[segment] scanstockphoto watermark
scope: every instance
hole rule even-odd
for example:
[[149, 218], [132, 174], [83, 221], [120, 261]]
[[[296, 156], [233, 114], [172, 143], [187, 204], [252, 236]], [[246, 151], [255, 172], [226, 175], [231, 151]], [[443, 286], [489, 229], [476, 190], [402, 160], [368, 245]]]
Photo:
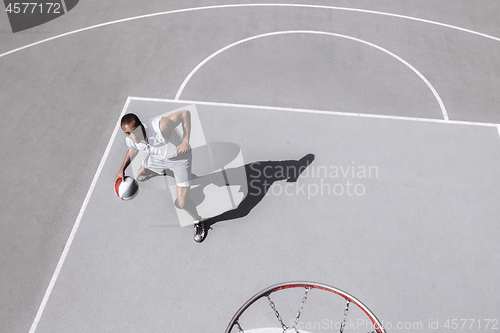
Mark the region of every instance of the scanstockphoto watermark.
[[[466, 318], [458, 319], [428, 319], [427, 322], [419, 321], [399, 321], [395, 322], [389, 321], [380, 321], [381, 327], [386, 330], [394, 330], [401, 331], [405, 330], [412, 331], [420, 330], [451, 331], [475, 331], [480, 330], [497, 332], [500, 330], [499, 319], [472, 318]], [[344, 330], [372, 332], [376, 332], [378, 327], [371, 320], [359, 318], [355, 320], [335, 321], [328, 319], [324, 319], [320, 321], [308, 322], [298, 322], [296, 329], [309, 331], [309, 330], [329, 332], [338, 331], [343, 324]], [[290, 320], [290, 327], [293, 327], [295, 320]]]
[[[346, 320], [345, 322], [339, 321], [335, 321], [328, 319], [324, 319], [320, 321], [310, 322], [299, 322], [295, 328], [308, 331], [312, 330], [317, 331], [334, 332], [332, 331], [338, 332], [343, 324], [343, 330], [361, 332], [361, 331], [370, 332], [377, 332], [378, 327], [371, 321], [367, 319], [360, 319], [353, 320]], [[380, 322], [382, 328], [387, 329], [410, 330], [422, 330], [425, 325], [421, 322], [398, 322], [394, 323], [390, 322]], [[295, 320], [290, 320], [290, 328], [295, 324]]]
[[[284, 166], [280, 165], [276, 166], [272, 166], [268, 165], [262, 168], [256, 163], [250, 166], [251, 170], [249, 186], [249, 194], [257, 196], [264, 194], [278, 196], [284, 195], [289, 196], [306, 196], [309, 200], [314, 197], [319, 196], [344, 196], [359, 197], [367, 194], [367, 186], [368, 180], [379, 178], [379, 167], [372, 165], [359, 165], [352, 161], [351, 165], [312, 165], [304, 166], [290, 165]], [[286, 180], [286, 182], [279, 182], [279, 180]]]

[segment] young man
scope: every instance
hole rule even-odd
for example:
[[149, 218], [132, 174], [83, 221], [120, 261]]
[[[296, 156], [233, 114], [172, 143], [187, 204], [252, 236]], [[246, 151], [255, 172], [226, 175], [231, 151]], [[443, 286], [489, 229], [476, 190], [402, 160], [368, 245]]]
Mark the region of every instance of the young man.
[[[121, 127], [125, 134], [128, 150], [121, 168], [115, 178], [114, 185], [118, 179], [123, 178], [125, 170], [140, 150], [148, 153], [139, 170], [137, 180], [144, 181], [158, 175], [165, 175], [169, 169], [173, 172], [176, 182], [177, 201], [180, 208], [184, 209], [194, 220], [195, 232], [194, 239], [197, 243], [203, 241], [205, 234], [204, 222], [199, 215], [195, 205], [189, 198], [189, 194], [191, 175], [191, 164], [192, 156], [189, 144], [191, 125], [190, 111], [183, 110], [171, 114], [165, 117], [157, 117], [142, 123], [135, 114], [127, 114], [122, 117]], [[182, 122], [183, 136], [174, 129]]]

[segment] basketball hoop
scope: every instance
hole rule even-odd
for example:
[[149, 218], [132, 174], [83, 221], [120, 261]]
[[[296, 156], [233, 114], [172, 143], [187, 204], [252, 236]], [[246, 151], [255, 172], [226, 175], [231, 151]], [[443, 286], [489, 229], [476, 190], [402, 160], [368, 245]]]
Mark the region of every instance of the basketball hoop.
[[[238, 333], [270, 333], [285, 332], [306, 333], [305, 331], [298, 329], [299, 319], [303, 311], [310, 289], [316, 289], [326, 291], [338, 295], [345, 299], [346, 303], [342, 320], [339, 326], [340, 333], [343, 333], [349, 312], [349, 306], [351, 303], [355, 305], [367, 315], [373, 325], [374, 329], [371, 333], [386, 333], [381, 323], [371, 311], [362, 303], [353, 296], [333, 287], [327, 285], [311, 282], [286, 282], [269, 287], [261, 291], [248, 300], [236, 313], [231, 320], [225, 332], [225, 333], [236, 332], [233, 328], [237, 328]], [[267, 298], [269, 304], [282, 328], [269, 328], [255, 329], [244, 331], [239, 321], [242, 314], [254, 303], [261, 298]], [[271, 294], [281, 290], [289, 289], [291, 288], [304, 288], [304, 294], [295, 318], [290, 326], [286, 325], [277, 309], [275, 304], [271, 298]]]

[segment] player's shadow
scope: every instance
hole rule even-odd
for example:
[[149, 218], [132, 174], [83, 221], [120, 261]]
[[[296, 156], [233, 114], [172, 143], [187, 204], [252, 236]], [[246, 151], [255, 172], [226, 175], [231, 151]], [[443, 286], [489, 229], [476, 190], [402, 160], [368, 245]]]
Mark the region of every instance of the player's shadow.
[[[273, 183], [277, 181], [286, 180], [286, 182], [296, 182], [300, 174], [313, 162], [315, 158], [313, 154], [307, 154], [299, 160], [267, 161], [262, 161], [250, 163], [240, 167], [226, 169], [222, 172], [218, 172], [207, 175], [194, 180], [193, 183], [199, 183], [197, 187], [192, 188], [189, 195], [195, 204], [199, 205], [205, 198], [204, 190], [206, 186], [213, 184], [217, 186], [240, 186], [240, 192], [246, 195], [236, 208], [227, 211], [204, 221], [207, 230], [213, 225], [218, 222], [237, 219], [248, 215], [251, 211], [264, 197]], [[235, 179], [240, 181], [240, 185], [234, 182]]]

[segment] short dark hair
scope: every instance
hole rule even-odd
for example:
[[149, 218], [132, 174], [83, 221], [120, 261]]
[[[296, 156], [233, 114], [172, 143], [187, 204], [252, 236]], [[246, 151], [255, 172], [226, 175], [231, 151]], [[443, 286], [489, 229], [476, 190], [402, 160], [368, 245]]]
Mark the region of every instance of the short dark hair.
[[123, 116], [121, 120], [121, 126], [127, 125], [133, 122], [135, 122], [136, 127], [137, 126], [141, 124], [141, 122], [137, 115], [136, 115], [132, 113], [128, 113]]

